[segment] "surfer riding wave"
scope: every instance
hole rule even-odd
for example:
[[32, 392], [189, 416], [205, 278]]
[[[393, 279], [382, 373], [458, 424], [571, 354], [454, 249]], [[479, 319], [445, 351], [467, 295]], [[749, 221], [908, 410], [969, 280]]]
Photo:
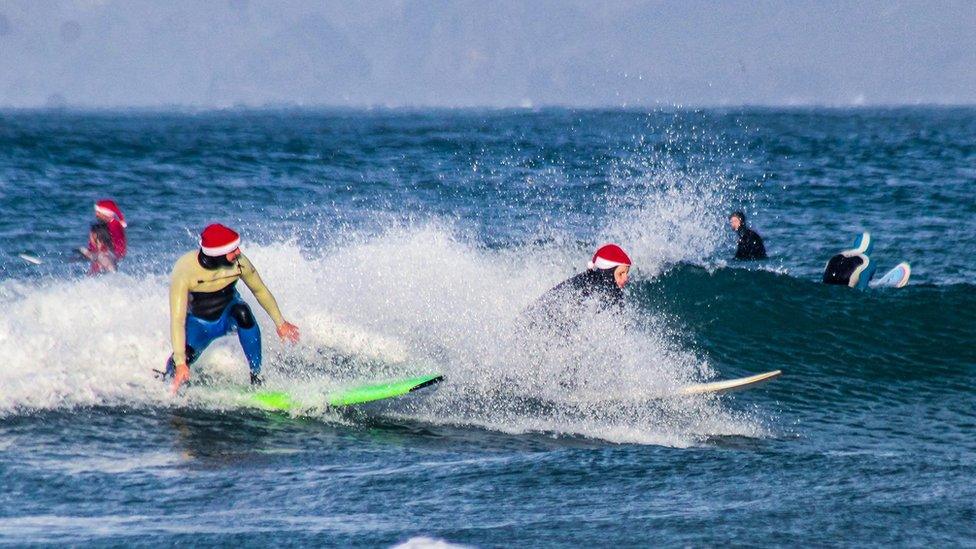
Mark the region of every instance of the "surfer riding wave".
[[548, 392], [554, 389], [572, 400], [598, 387], [617, 383], [634, 371], [630, 367], [636, 363], [629, 360], [630, 342], [643, 339], [638, 333], [640, 328], [632, 310], [627, 303], [624, 288], [629, 284], [632, 260], [620, 246], [611, 243], [599, 247], [587, 264], [587, 268], [551, 288], [525, 309], [515, 328], [513, 343], [528, 372], [520, 382], [525, 386], [532, 386], [531, 393]]
[[265, 285], [251, 262], [240, 250], [240, 237], [234, 230], [219, 224], [214, 224], [205, 228], [201, 234], [200, 249], [185, 254], [177, 260], [171, 275], [170, 298], [172, 355], [167, 362], [164, 377], [172, 377], [172, 390], [174, 395], [190, 376], [188, 364], [195, 362], [206, 347], [217, 338], [236, 331], [250, 368], [252, 384], [261, 384], [262, 349], [260, 329], [249, 306], [242, 300], [235, 286], [238, 280], [242, 280], [275, 323], [279, 338], [296, 343], [300, 335], [298, 328], [284, 319], [274, 297]]
[[624, 307], [624, 296], [623, 289], [629, 280], [629, 273], [632, 262], [628, 255], [617, 244], [607, 244], [597, 249], [588, 265], [587, 270], [577, 274], [552, 288], [535, 301], [527, 313], [529, 324], [533, 329], [541, 329], [561, 339], [568, 339], [571, 333], [578, 328], [580, 318], [592, 307], [599, 311], [607, 310], [620, 312]]

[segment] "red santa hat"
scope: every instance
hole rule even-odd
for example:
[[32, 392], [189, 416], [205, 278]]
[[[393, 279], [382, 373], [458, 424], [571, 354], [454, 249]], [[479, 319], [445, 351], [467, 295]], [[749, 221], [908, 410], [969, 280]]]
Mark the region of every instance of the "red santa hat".
[[204, 229], [201, 233], [200, 247], [204, 254], [211, 257], [218, 257], [223, 256], [237, 249], [240, 245], [241, 239], [237, 232], [221, 224], [211, 224]]
[[588, 269], [608, 269], [623, 265], [630, 266], [632, 263], [628, 255], [617, 244], [606, 244], [597, 249], [592, 259], [588, 264]]
[[117, 220], [124, 229], [127, 225], [124, 216], [117, 204], [112, 200], [104, 199], [96, 202], [94, 206], [95, 213], [110, 220]]

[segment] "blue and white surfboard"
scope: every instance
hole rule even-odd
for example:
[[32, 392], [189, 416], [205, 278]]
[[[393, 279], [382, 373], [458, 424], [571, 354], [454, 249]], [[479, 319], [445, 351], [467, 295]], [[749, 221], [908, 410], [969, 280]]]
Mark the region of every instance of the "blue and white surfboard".
[[908, 262], [902, 262], [892, 269], [882, 277], [871, 284], [872, 287], [884, 287], [901, 288], [907, 285], [911, 274], [911, 268]]

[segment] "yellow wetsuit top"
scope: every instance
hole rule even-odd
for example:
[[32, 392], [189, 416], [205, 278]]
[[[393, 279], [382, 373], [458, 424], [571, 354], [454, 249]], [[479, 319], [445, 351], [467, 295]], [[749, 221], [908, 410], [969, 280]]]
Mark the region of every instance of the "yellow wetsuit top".
[[189, 296], [190, 292], [217, 292], [240, 280], [244, 282], [278, 328], [285, 322], [274, 297], [267, 288], [249, 260], [242, 253], [234, 264], [213, 269], [205, 269], [198, 260], [199, 249], [182, 255], [176, 262], [171, 275], [170, 298], [171, 322], [171, 339], [173, 350], [173, 360], [176, 365], [186, 363], [186, 335], [185, 330]]

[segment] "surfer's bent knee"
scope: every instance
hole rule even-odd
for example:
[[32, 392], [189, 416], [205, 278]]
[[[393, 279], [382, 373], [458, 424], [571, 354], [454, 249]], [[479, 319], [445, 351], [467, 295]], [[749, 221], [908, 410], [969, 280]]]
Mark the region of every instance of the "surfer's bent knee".
[[247, 329], [254, 327], [256, 324], [256, 320], [250, 308], [247, 304], [238, 302], [232, 305], [230, 313], [232, 317], [240, 328]]

